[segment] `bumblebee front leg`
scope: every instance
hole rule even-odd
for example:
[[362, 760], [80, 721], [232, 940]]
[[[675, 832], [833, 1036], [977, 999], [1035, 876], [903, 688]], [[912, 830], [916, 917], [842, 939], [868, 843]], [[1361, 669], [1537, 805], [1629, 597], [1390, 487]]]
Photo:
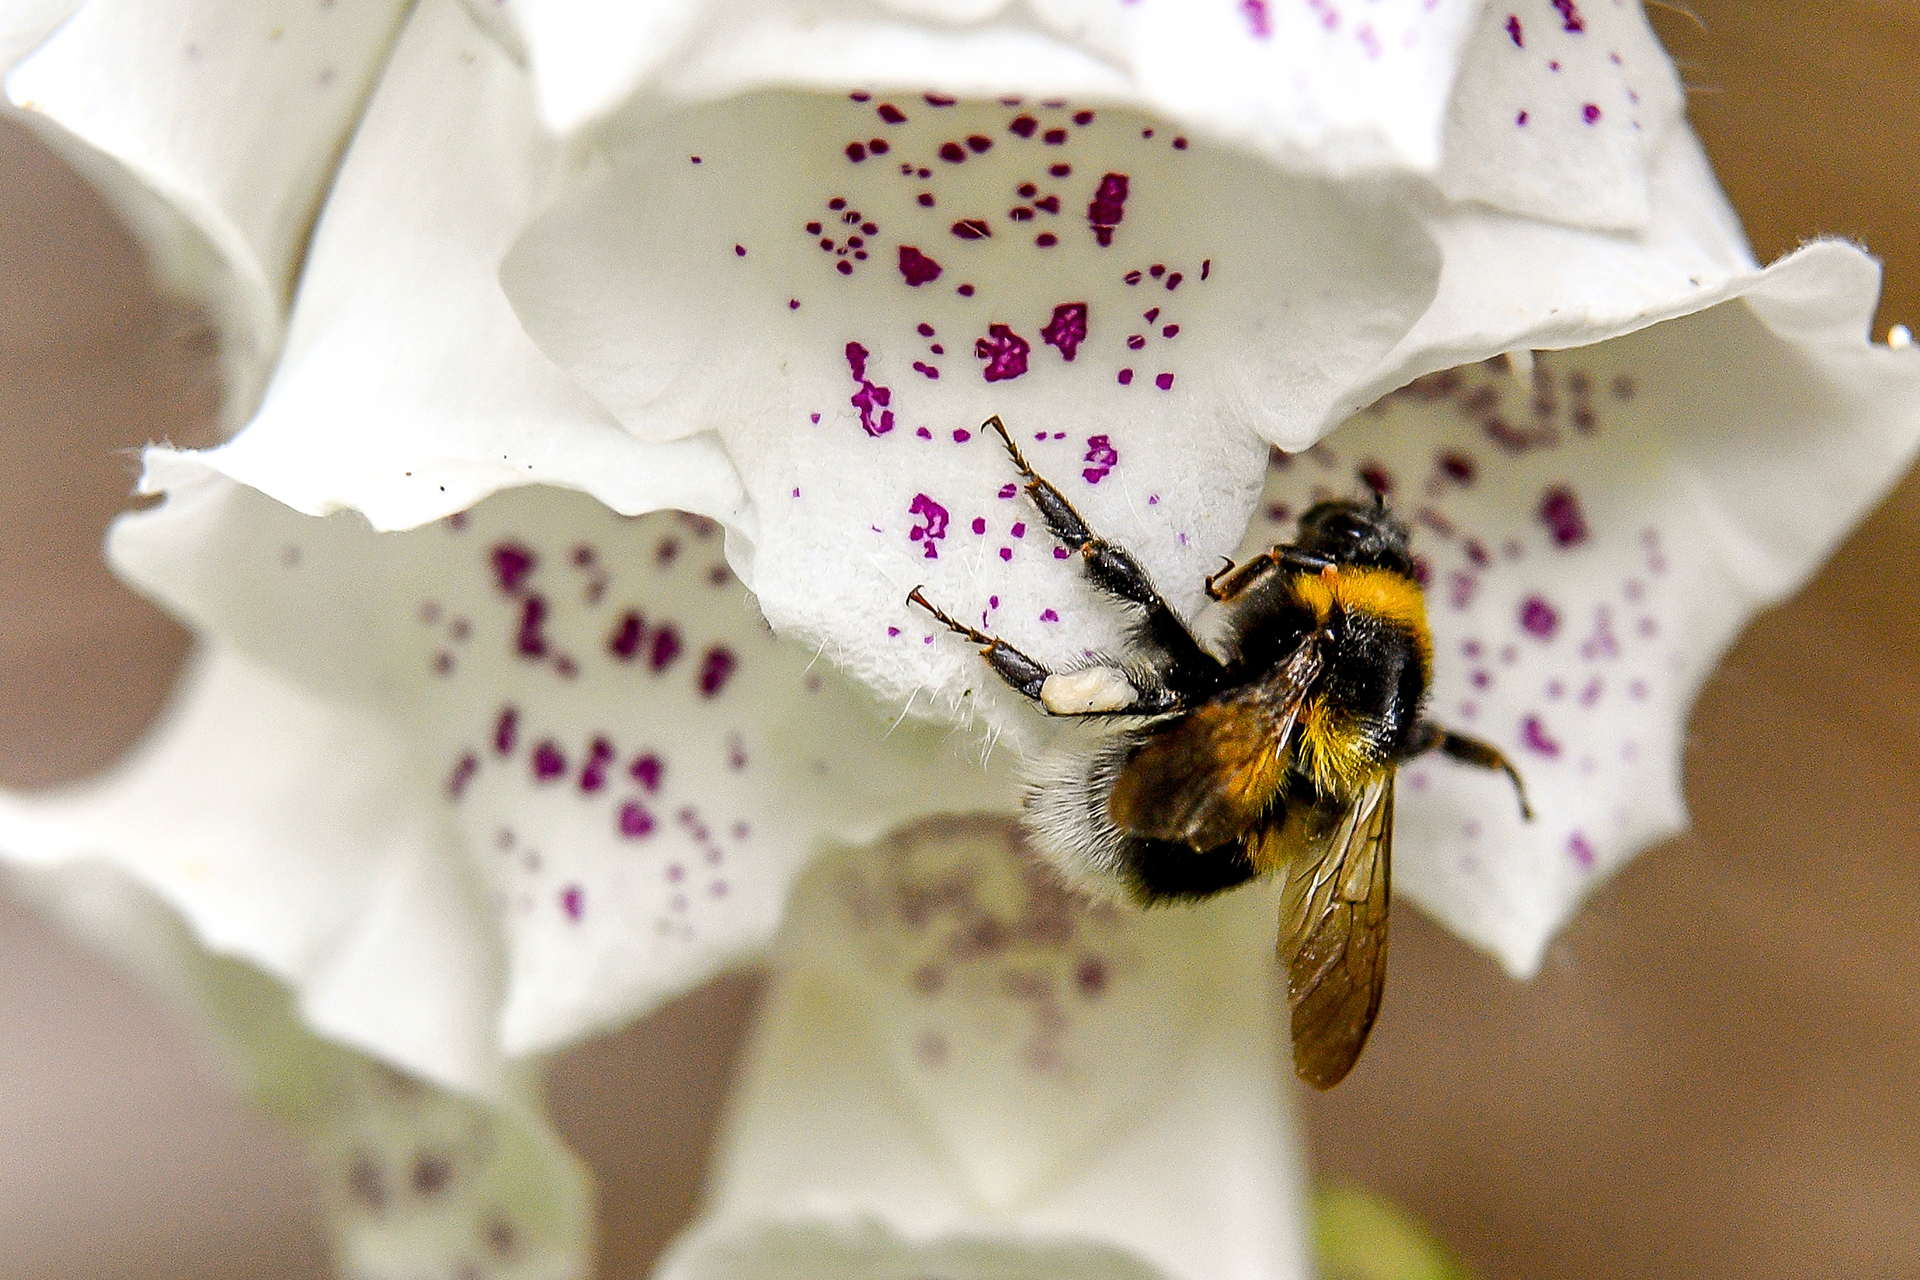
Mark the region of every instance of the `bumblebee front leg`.
[[1213, 600], [1223, 602], [1232, 600], [1258, 582], [1279, 571], [1290, 569], [1296, 571], [1318, 572], [1331, 565], [1331, 561], [1290, 545], [1282, 545], [1238, 565], [1228, 559], [1225, 568], [1205, 579], [1206, 594]]
[[1053, 715], [1099, 715], [1156, 713], [1178, 708], [1178, 703], [1167, 695], [1144, 696], [1118, 667], [1097, 666], [1064, 673], [1053, 672], [1011, 645], [959, 621], [927, 600], [918, 586], [907, 596], [908, 602], [923, 608], [950, 630], [981, 646], [981, 653], [991, 668], [1011, 687]]
[[1203, 648], [1155, 589], [1145, 570], [1128, 550], [1098, 537], [1060, 491], [1031, 467], [1001, 418], [997, 414], [982, 424], [998, 433], [1015, 466], [1026, 482], [1025, 491], [1056, 538], [1079, 556], [1088, 576], [1099, 589], [1146, 610], [1146, 638], [1159, 647], [1171, 661], [1170, 680], [1194, 692], [1204, 688], [1219, 674], [1219, 664]]
[[1431, 722], [1423, 722], [1417, 727], [1415, 744], [1409, 755], [1418, 755], [1434, 749], [1450, 758], [1475, 767], [1504, 772], [1514, 786], [1524, 820], [1532, 821], [1533, 815], [1521, 777], [1515, 766], [1494, 746], [1481, 740], [1453, 732]]

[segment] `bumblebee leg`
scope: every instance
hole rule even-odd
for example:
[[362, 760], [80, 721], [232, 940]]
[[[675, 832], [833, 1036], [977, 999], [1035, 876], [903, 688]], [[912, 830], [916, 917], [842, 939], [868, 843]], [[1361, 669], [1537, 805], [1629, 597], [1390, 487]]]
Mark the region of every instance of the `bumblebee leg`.
[[1012, 688], [1036, 702], [1050, 715], [1090, 716], [1158, 714], [1178, 710], [1183, 705], [1177, 693], [1162, 689], [1140, 690], [1120, 667], [1092, 666], [1062, 673], [1053, 672], [1011, 645], [963, 623], [929, 602], [917, 586], [907, 599], [927, 611], [950, 630], [978, 644], [990, 667]]
[[951, 631], [964, 636], [981, 646], [981, 652], [988, 664], [1006, 683], [1024, 696], [1039, 701], [1045, 680], [1053, 673], [1014, 647], [961, 622], [928, 601], [917, 586], [907, 597], [908, 601], [923, 608]]
[[1207, 653], [1157, 592], [1146, 572], [1128, 550], [1097, 537], [1062, 493], [1032, 469], [1000, 417], [996, 414], [982, 425], [993, 429], [1000, 437], [1018, 471], [1027, 482], [1024, 489], [1056, 538], [1080, 556], [1085, 571], [1097, 588], [1146, 610], [1144, 638], [1158, 647], [1170, 661], [1169, 682], [1184, 690], [1209, 690], [1221, 671], [1218, 662]]
[[1514, 786], [1520, 805], [1523, 818], [1530, 821], [1533, 815], [1521, 777], [1515, 766], [1497, 748], [1481, 740], [1453, 732], [1431, 722], [1423, 722], [1418, 728], [1413, 755], [1436, 749], [1447, 757], [1475, 767], [1504, 772]]

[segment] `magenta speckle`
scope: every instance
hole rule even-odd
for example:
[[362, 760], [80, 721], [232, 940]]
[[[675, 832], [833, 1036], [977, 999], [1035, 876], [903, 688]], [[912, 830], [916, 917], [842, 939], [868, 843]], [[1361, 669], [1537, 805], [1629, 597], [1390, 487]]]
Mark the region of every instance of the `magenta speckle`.
[[972, 437], [971, 431], [963, 428], [957, 428], [952, 433], [952, 438], [955, 443], [963, 444], [969, 441]]
[[898, 267], [907, 284], [913, 287], [918, 287], [937, 279], [943, 271], [939, 263], [914, 246], [903, 245], [898, 248]]
[[1087, 216], [1098, 244], [1103, 247], [1111, 246], [1114, 230], [1124, 219], [1124, 207], [1129, 191], [1129, 175], [1111, 172], [1104, 175], [1088, 208]]
[[509, 595], [517, 594], [538, 563], [538, 558], [532, 550], [517, 542], [507, 541], [496, 545], [489, 554], [498, 589]]
[[518, 710], [510, 705], [502, 708], [497, 719], [494, 731], [494, 747], [497, 754], [504, 756], [511, 754], [517, 742]]
[[644, 623], [638, 611], [628, 610], [620, 618], [608, 641], [609, 652], [619, 661], [631, 661], [639, 650], [644, 634]]
[[1070, 553], [1063, 547], [1056, 547], [1053, 552], [1054, 558], [1058, 560], [1064, 560], [1068, 558]]
[[976, 517], [971, 523], [972, 532], [977, 535], [982, 535], [986, 532], [987, 524], [986, 520], [982, 517]]
[[1584, 834], [1577, 831], [1571, 834], [1568, 843], [1568, 855], [1584, 870], [1590, 870], [1594, 865], [1597, 857], [1596, 850]]
[[613, 760], [615, 753], [612, 743], [603, 736], [595, 736], [590, 745], [588, 758], [583, 766], [579, 784], [581, 791], [593, 794], [604, 788], [608, 764]]
[[1563, 20], [1563, 30], [1569, 33], [1582, 33], [1585, 29], [1585, 23], [1575, 0], [1551, 0], [1552, 7], [1560, 13]]
[[942, 144], [938, 150], [939, 157], [946, 162], [956, 164], [964, 162], [967, 157], [966, 150], [958, 143], [950, 141]]
[[1519, 626], [1530, 635], [1542, 640], [1551, 639], [1557, 632], [1560, 621], [1559, 614], [1549, 603], [1537, 596], [1530, 596], [1522, 604], [1519, 616]]
[[698, 686], [703, 697], [714, 698], [720, 693], [738, 666], [738, 659], [732, 651], [724, 646], [716, 645], [708, 649], [704, 656], [698, 680]]
[[1174, 383], [1175, 377], [1172, 372], [1163, 372], [1155, 376], [1155, 386], [1162, 391], [1170, 390]]
[[521, 621], [516, 639], [516, 650], [522, 657], [536, 659], [545, 655], [548, 647], [543, 631], [543, 627], [547, 612], [547, 604], [543, 596], [532, 593], [523, 600]]
[[1014, 553], [1010, 547], [1001, 547], [998, 553], [1001, 560], [1010, 562]]
[[890, 103], [882, 103], [876, 109], [876, 113], [883, 122], [890, 124], [898, 124], [906, 122], [907, 117], [898, 107]]
[[745, 257], [747, 252], [744, 246], [737, 243], [734, 247], [734, 251], [737, 257]]
[[1242, 0], [1240, 9], [1247, 22], [1250, 32], [1255, 38], [1264, 40], [1270, 38], [1272, 33], [1271, 23], [1266, 0]]
[[1530, 118], [1528, 112], [1523, 109], [1518, 112], [1515, 118], [1515, 123], [1517, 127], [1526, 127]]
[[582, 917], [584, 909], [583, 890], [579, 884], [569, 884], [563, 888], [559, 896], [560, 906], [570, 922], [578, 922]]
[[458, 799], [479, 769], [479, 758], [472, 752], [464, 752], [456, 763], [447, 783], [447, 791], [451, 798]]
[[1022, 138], [1031, 138], [1038, 129], [1038, 121], [1030, 115], [1022, 114], [1010, 121], [1007, 127], [1010, 132]]
[[1016, 378], [1027, 372], [1030, 344], [1006, 324], [989, 324], [988, 336], [976, 340], [975, 357], [988, 361], [983, 376], [988, 383]]
[[862, 163], [867, 157], [867, 149], [863, 143], [856, 141], [848, 144], [845, 149], [846, 156], [852, 163]]
[[1022, 522], [1015, 522], [1011, 527], [1010, 532], [1012, 537], [1019, 539], [1023, 538], [1026, 530], [1026, 525]]
[[1118, 371], [1117, 378], [1119, 385], [1126, 386], [1131, 384], [1134, 376], [1134, 371], [1130, 368], [1123, 368]]
[[1044, 342], [1057, 348], [1064, 360], [1072, 362], [1087, 333], [1088, 305], [1084, 302], [1057, 304], [1048, 323], [1040, 332]]
[[1088, 484], [1097, 484], [1118, 464], [1118, 455], [1108, 436], [1103, 434], [1089, 437], [1083, 461], [1088, 464], [1082, 472], [1083, 478]]
[[1136, 351], [1143, 349], [1146, 344], [1146, 339], [1144, 335], [1140, 334], [1131, 334], [1126, 341], [1126, 345], [1129, 350]]
[[1052, 247], [1058, 243], [1057, 236], [1051, 232], [1042, 232], [1035, 237], [1035, 245], [1042, 248]]
[[1582, 117], [1585, 123], [1589, 125], [1595, 124], [1601, 117], [1601, 110], [1599, 106], [1593, 103], [1585, 103], [1582, 108]]
[[1547, 527], [1552, 541], [1557, 547], [1566, 548], [1580, 545], [1590, 538], [1590, 530], [1576, 495], [1571, 488], [1562, 485], [1549, 488], [1543, 493], [1536, 511], [1537, 518]]
[[924, 493], [915, 496], [910, 506], [910, 515], [925, 522], [914, 525], [909, 534], [910, 541], [923, 542], [925, 559], [938, 559], [936, 541], [946, 538], [949, 522], [949, 514], [946, 508]]
[[654, 673], [663, 672], [678, 658], [683, 647], [678, 631], [672, 624], [666, 624], [657, 629], [654, 633], [649, 656], [649, 664]]
[[1505, 29], [1515, 47], [1524, 47], [1522, 25], [1516, 14], [1508, 14], [1505, 24]]
[[566, 759], [556, 743], [550, 739], [544, 739], [535, 746], [531, 759], [531, 769], [536, 781], [549, 782], [563, 775], [567, 770]]
[[646, 807], [637, 801], [629, 800], [622, 804], [617, 817], [617, 828], [621, 836], [630, 839], [644, 838], [655, 830], [656, 824], [654, 817]]
[[665, 764], [657, 754], [649, 752], [636, 758], [629, 767], [630, 776], [642, 786], [648, 793], [654, 793], [659, 790]]
[[883, 435], [893, 430], [895, 418], [893, 412], [885, 406], [890, 405], [891, 393], [889, 388], [877, 384], [866, 377], [868, 350], [858, 342], [848, 342], [844, 350], [852, 376], [859, 388], [849, 401], [858, 412], [863, 429], [871, 438]]
[[1523, 742], [1529, 749], [1549, 758], [1556, 757], [1561, 753], [1561, 745], [1549, 736], [1541, 719], [1537, 716], [1529, 715], [1523, 719], [1521, 726], [1521, 734]]
[[997, 494], [998, 498], [1003, 499], [1011, 499], [1018, 493], [1018, 486], [1012, 483], [1007, 483], [1002, 486]]
[[1162, 335], [1163, 339], [1170, 339], [1176, 337], [1180, 331], [1180, 326], [1177, 324], [1169, 324], [1162, 327]]
[[[969, 218], [957, 221], [951, 225], [950, 230], [953, 235], [969, 242], [991, 237], [990, 223], [980, 218]], [[963, 297], [971, 286], [962, 286]]]
[[993, 144], [991, 139], [984, 135], [976, 134], [967, 136], [966, 142], [967, 148], [976, 154], [983, 154], [991, 148]]

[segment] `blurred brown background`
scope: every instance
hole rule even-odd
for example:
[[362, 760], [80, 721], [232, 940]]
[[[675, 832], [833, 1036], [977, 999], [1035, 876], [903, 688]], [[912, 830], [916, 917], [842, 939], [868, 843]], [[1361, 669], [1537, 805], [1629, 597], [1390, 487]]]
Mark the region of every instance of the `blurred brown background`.
[[[1346, 1086], [1303, 1101], [1321, 1169], [1383, 1191], [1421, 1217], [1486, 1279], [1920, 1276], [1920, 665], [1920, 478], [1910, 476], [1799, 599], [1758, 622], [1724, 663], [1695, 713], [1687, 771], [1695, 831], [1645, 856], [1598, 896], [1526, 987], [1409, 911], [1396, 924], [1394, 989], [1368, 1057]], [[100, 532], [125, 501], [141, 442], [206, 440], [215, 393], [206, 331], [147, 290], [138, 253], [88, 191], [13, 127], [0, 128], [0, 785], [40, 787], [107, 765], [160, 708], [187, 645], [181, 631], [119, 587], [98, 561]], [[321, 1277], [326, 1266], [296, 1149], [238, 1103], [139, 988], [0, 899], [0, 1277]], [[1877, 325], [1920, 322], [1920, 5], [1908, 0], [1718, 0], [1654, 14], [1693, 91], [1691, 113], [1763, 260], [1820, 231], [1859, 237], [1887, 262], [1889, 283]], [[572, 1052], [555, 1075], [556, 1105], [572, 1141], [603, 1177], [605, 1276], [636, 1278], [693, 1207], [703, 1153], [755, 985], [750, 976], [720, 981], [621, 1035]]]

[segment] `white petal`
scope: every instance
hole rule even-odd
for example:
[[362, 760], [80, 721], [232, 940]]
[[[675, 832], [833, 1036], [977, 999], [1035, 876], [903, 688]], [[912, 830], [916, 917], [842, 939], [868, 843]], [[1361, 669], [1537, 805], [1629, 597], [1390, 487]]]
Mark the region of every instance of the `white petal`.
[[1201, 576], [1239, 535], [1269, 440], [1300, 444], [1317, 437], [1347, 391], [1380, 364], [1432, 298], [1438, 262], [1407, 213], [1278, 173], [1121, 111], [766, 94], [623, 123], [610, 173], [539, 220], [510, 255], [502, 276], [528, 331], [636, 434], [654, 440], [717, 432], [743, 479], [750, 508], [739, 520], [753, 560], [737, 560], [775, 628], [817, 646], [891, 700], [932, 697], [949, 709], [977, 707], [1005, 728], [1031, 725], [965, 643], [952, 642], [903, 601], [911, 588], [1052, 664], [1119, 638], [1113, 627], [1058, 625], [1085, 610], [1091, 593], [1039, 522], [999, 441], [979, 424], [1001, 413], [1040, 471], [1061, 485], [1097, 530], [1141, 552], [1183, 607], [1197, 602]]
[[1098, 908], [1052, 887], [1020, 852], [1007, 823], [974, 822], [916, 827], [874, 850], [840, 852], [811, 869], [796, 894], [775, 974], [722, 1141], [708, 1216], [670, 1251], [660, 1274], [670, 1280], [713, 1277], [1070, 1276], [1282, 1278], [1307, 1275], [1294, 1135], [1277, 1031], [1284, 1019], [1272, 958], [1272, 904], [1252, 893], [1190, 911], [1145, 914]]
[[276, 0], [90, 0], [7, 76], [6, 96], [36, 123], [42, 135], [113, 199], [146, 242], [163, 283], [209, 301], [221, 326], [228, 383], [227, 415], [237, 422], [250, 413], [281, 338], [283, 319], [309, 229], [342, 145], [381, 66], [405, 6], [397, 0], [370, 0], [343, 6]]
[[1697, 139], [1685, 127], [1675, 127], [1661, 147], [1650, 178], [1652, 219], [1634, 235], [1595, 232], [1533, 220], [1475, 205], [1453, 206], [1430, 216], [1427, 226], [1442, 248], [1445, 266], [1434, 304], [1353, 397], [1357, 408], [1422, 375], [1514, 350], [1583, 346], [1713, 305], [1752, 276], [1755, 266], [1737, 218], [1721, 193]]
[[1437, 181], [1454, 201], [1476, 200], [1531, 217], [1591, 228], [1643, 228], [1652, 216], [1647, 171], [1670, 131], [1680, 129], [1684, 103], [1675, 73], [1637, 0], [1528, 0], [1484, 6], [1465, 54], [1446, 124], [1445, 162]]
[[[416, 863], [442, 879], [478, 881], [486, 896], [433, 906], [447, 921], [414, 916], [427, 906], [400, 897], [368, 911], [388, 931], [459, 927], [505, 940], [509, 969], [498, 1036], [510, 1054], [547, 1046], [628, 1018], [754, 951], [773, 930], [791, 876], [820, 834], [861, 837], [920, 812], [1006, 806], [1011, 788], [972, 751], [932, 730], [896, 731], [840, 678], [772, 639], [724, 564], [717, 525], [668, 513], [633, 521], [569, 491], [533, 487], [500, 495], [462, 518], [402, 534], [377, 535], [356, 518], [310, 519], [207, 470], [191, 456], [153, 451], [146, 486], [169, 493], [165, 506], [121, 520], [110, 542], [115, 566], [186, 619], [315, 695], [327, 709], [369, 721], [394, 744], [394, 758], [369, 767], [388, 790], [360, 816], [389, 832], [375, 865], [390, 879]], [[254, 841], [234, 853], [256, 869], [234, 892], [233, 915], [269, 919], [304, 901], [272, 842]], [[406, 1008], [440, 998], [429, 974], [401, 983], [371, 957], [309, 1000]], [[326, 753], [302, 761], [323, 780], [339, 771]]]
[[1537, 356], [1530, 380], [1486, 367], [1433, 375], [1384, 402], [1269, 478], [1266, 515], [1247, 540], [1249, 549], [1292, 536], [1292, 518], [1317, 495], [1354, 493], [1360, 474], [1388, 482], [1427, 562], [1436, 669], [1431, 715], [1503, 748], [1522, 770], [1538, 816], [1523, 824], [1507, 781], [1435, 758], [1402, 771], [1395, 866], [1398, 887], [1521, 975], [1535, 969], [1548, 941], [1593, 887], [1640, 850], [1685, 826], [1680, 763], [1688, 711], [1700, 683], [1749, 616], [1795, 589], [1907, 465], [1920, 441], [1920, 354], [1870, 346], [1865, 337], [1879, 280], [1876, 266], [1856, 248], [1826, 241], [1720, 289], [1738, 299], [1595, 346]]
[[298, 1023], [284, 988], [244, 965], [206, 954], [174, 915], [122, 873], [98, 862], [79, 861], [12, 871], [10, 883], [86, 940], [138, 972], [207, 1033], [235, 1069], [243, 1089], [297, 1132], [309, 1151], [339, 1271], [345, 1275], [471, 1276], [481, 1273], [518, 1280], [560, 1280], [588, 1275], [591, 1260], [592, 1190], [585, 1173], [537, 1112], [521, 1080], [498, 1106], [490, 1106], [428, 1086], [313, 1035]]
[[586, 0], [522, 0], [510, 9], [529, 56], [545, 119], [562, 132], [607, 114], [641, 87], [688, 99], [710, 99], [776, 87], [871, 88], [970, 96], [1078, 97], [1150, 110], [1167, 119], [1310, 169], [1338, 173], [1384, 164], [1428, 173], [1438, 166], [1445, 108], [1478, 5], [1469, 0], [1377, 0], [1356, 12], [1333, 3], [1288, 4], [1224, 0], [1195, 0], [1182, 4], [1131, 4], [1108, 0], [1046, 0], [1019, 7], [996, 0], [894, 0], [882, 9], [843, 3], [765, 3], [725, 10], [684, 0], [639, 4]]
[[0, 76], [43, 41], [81, 4], [84, 0], [13, 0], [0, 12]]
[[452, 0], [426, 0], [410, 21], [343, 165], [314, 238], [284, 356], [257, 419], [233, 443], [209, 456], [210, 465], [311, 515], [352, 507], [380, 528], [408, 528], [466, 508], [496, 489], [543, 482], [590, 490], [620, 511], [673, 507], [729, 515], [738, 502], [738, 480], [711, 439], [644, 445], [572, 383], [526, 338], [496, 282], [499, 259], [562, 170], [559, 149], [535, 121], [524, 76]]
[[418, 772], [402, 739], [367, 712], [321, 701], [245, 656], [217, 647], [192, 666], [165, 721], [112, 774], [63, 794], [0, 797], [0, 848], [31, 866], [96, 858], [122, 871], [182, 913], [209, 950], [243, 957], [300, 992], [304, 1016], [325, 1034], [370, 1050], [414, 1073], [475, 1094], [497, 1091], [503, 1084], [493, 1025], [501, 981], [497, 942], [481, 919], [481, 893], [432, 807], [411, 801], [409, 783]]

